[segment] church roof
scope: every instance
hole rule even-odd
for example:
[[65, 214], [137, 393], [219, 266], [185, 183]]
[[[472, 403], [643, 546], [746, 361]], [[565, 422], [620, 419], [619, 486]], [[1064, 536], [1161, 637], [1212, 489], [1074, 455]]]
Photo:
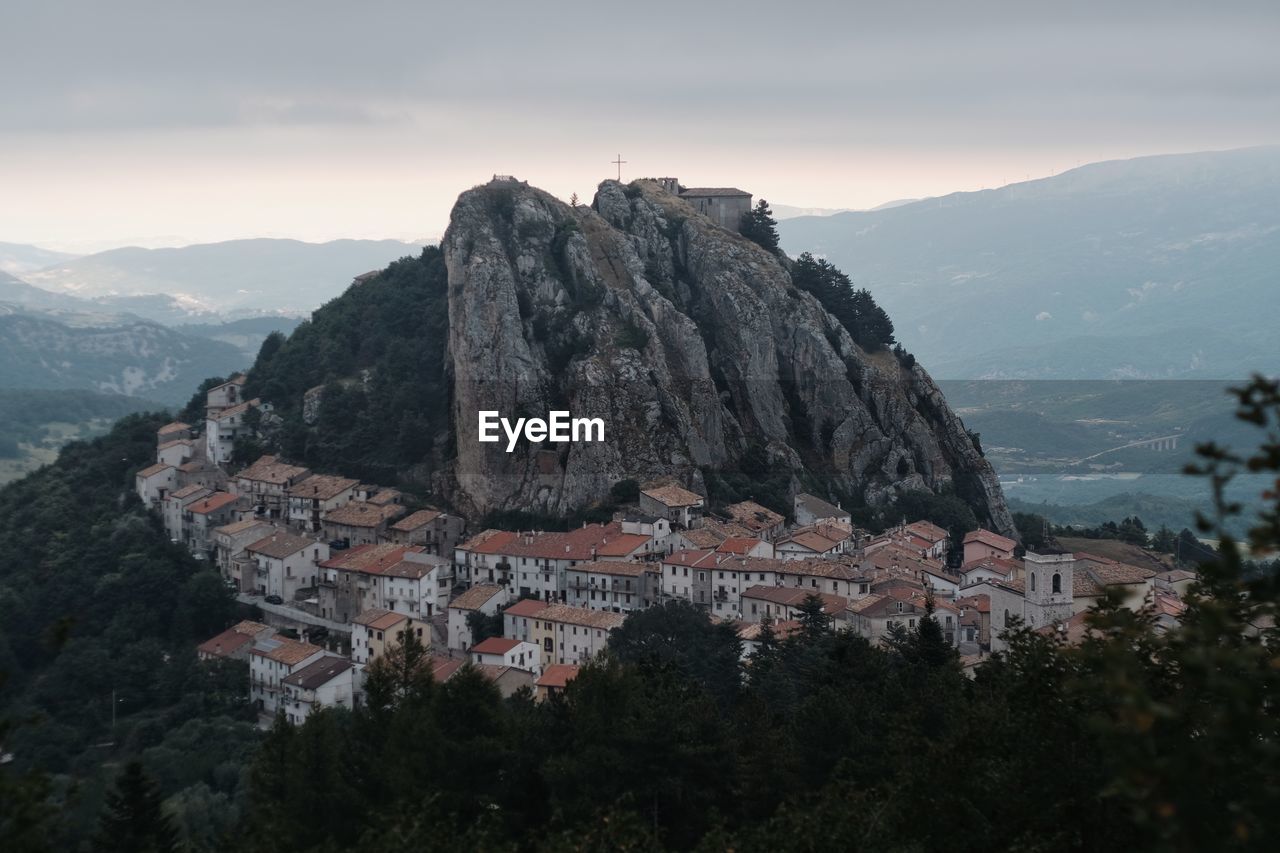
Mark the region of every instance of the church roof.
[[680, 197], [735, 197], [739, 196], [746, 197], [750, 197], [750, 193], [736, 188], [726, 187], [718, 187], [716, 188], [686, 188], [680, 193]]

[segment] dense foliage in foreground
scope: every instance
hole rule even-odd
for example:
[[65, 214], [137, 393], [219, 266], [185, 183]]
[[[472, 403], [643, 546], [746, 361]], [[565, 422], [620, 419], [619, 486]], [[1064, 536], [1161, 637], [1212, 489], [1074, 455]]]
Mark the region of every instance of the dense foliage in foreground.
[[[159, 788], [171, 793], [175, 751], [215, 782], [236, 765], [214, 770], [199, 732], [182, 739], [155, 726], [166, 751], [141, 750], [141, 765], [126, 764], [102, 810], [99, 832], [61, 838], [48, 832], [67, 816], [42, 779], [0, 774], [0, 841], [6, 849], [74, 848], [76, 841], [113, 850], [112, 838], [127, 838], [134, 849], [173, 850], [175, 837], [194, 849], [287, 850], [391, 849], [874, 850], [1271, 850], [1280, 836], [1280, 720], [1277, 716], [1276, 577], [1242, 573], [1247, 550], [1225, 537], [1219, 562], [1206, 566], [1181, 628], [1160, 634], [1148, 617], [1105, 604], [1091, 616], [1093, 635], [1070, 649], [1053, 636], [1016, 631], [1011, 648], [966, 678], [931, 618], [880, 649], [846, 633], [829, 633], [812, 607], [800, 633], [781, 643], [769, 637], [747, 665], [740, 664], [736, 634], [687, 605], [674, 604], [637, 614], [613, 635], [608, 656], [583, 670], [562, 696], [540, 704], [522, 693], [505, 700], [480, 673], [466, 668], [443, 685], [431, 680], [421, 662], [426, 652], [412, 641], [371, 668], [367, 704], [357, 711], [323, 710], [295, 729], [279, 721], [249, 758], [243, 810], [231, 810], [190, 784], [159, 809]], [[1219, 495], [1231, 468], [1280, 473], [1280, 386], [1259, 380], [1241, 395], [1242, 414], [1269, 429], [1261, 450], [1247, 459], [1207, 447], [1204, 468]], [[1275, 494], [1247, 544], [1261, 553], [1280, 545]], [[104, 476], [103, 494], [120, 489], [118, 463], [98, 456], [77, 460]], [[41, 496], [9, 491], [1, 514], [12, 517]], [[175, 641], [183, 637], [177, 610], [149, 629]], [[111, 618], [98, 627], [108, 639], [129, 629]], [[30, 666], [19, 684], [40, 683]], [[193, 815], [219, 815], [198, 825]]]
[[[151, 770], [172, 793], [197, 785], [212, 798], [234, 796], [239, 786], [239, 764], [256, 738], [247, 713], [247, 673], [243, 663], [198, 664], [193, 645], [224, 628], [233, 617], [231, 600], [217, 574], [168, 541], [157, 518], [145, 511], [133, 492], [133, 472], [154, 459], [155, 431], [164, 417], [135, 415], [122, 419], [107, 437], [67, 445], [58, 461], [0, 490], [0, 534], [7, 556], [0, 574], [0, 719], [0, 754], [10, 753], [9, 773], [42, 770], [57, 816], [32, 836], [56, 849], [73, 849], [73, 842], [93, 830], [105, 788], [123, 757], [148, 755]], [[17, 818], [5, 811], [21, 804], [0, 777], [0, 850], [24, 849], [7, 838]]]

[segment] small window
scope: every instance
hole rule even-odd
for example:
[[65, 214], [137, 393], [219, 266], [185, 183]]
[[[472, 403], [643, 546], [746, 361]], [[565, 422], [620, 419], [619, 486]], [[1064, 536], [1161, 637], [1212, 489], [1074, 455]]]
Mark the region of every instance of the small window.
[[1032, 573], [1030, 577], [1030, 588], [1033, 593], [1036, 589], [1036, 574]]
[[1052, 592], [1056, 594], [1061, 592], [1061, 575], [1058, 573], [1054, 573], [1052, 580]]

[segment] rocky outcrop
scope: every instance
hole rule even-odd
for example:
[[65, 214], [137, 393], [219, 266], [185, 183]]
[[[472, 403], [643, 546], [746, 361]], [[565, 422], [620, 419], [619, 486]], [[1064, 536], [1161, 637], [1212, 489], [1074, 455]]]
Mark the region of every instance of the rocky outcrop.
[[[783, 262], [747, 240], [714, 225], [653, 183], [603, 183], [591, 207], [571, 207], [524, 183], [497, 181], [466, 192], [458, 200], [442, 245], [448, 269], [450, 350], [456, 459], [445, 487], [460, 506], [477, 513], [510, 508], [561, 514], [597, 502], [620, 480], [673, 476], [698, 489], [704, 469], [734, 469], [747, 453], [765, 453], [771, 465], [878, 504], [902, 490], [955, 487], [995, 529], [1011, 533], [1013, 525], [994, 473], [922, 367], [904, 368], [891, 353], [865, 353], [815, 299], [794, 286]], [[606, 421], [606, 442], [522, 445], [509, 454], [503, 445], [477, 443], [477, 411], [496, 410], [508, 417], [541, 416], [553, 408]]]

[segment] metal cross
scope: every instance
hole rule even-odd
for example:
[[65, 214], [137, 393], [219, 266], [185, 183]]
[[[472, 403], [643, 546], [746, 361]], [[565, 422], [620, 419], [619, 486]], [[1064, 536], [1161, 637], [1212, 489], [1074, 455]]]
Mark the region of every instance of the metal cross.
[[621, 160], [621, 155], [618, 153], [616, 161], [610, 161], [617, 166], [618, 170], [618, 180], [620, 183], [621, 177], [621, 165], [626, 164], [628, 161]]

